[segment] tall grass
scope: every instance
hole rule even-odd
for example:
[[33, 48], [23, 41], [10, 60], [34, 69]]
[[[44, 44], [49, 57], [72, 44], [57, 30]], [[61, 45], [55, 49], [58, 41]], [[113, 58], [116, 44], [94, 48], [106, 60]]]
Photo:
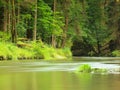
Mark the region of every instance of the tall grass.
[[1, 59], [5, 59], [6, 60], [10, 59], [15, 60], [20, 59], [18, 58], [31, 57], [32, 56], [32, 52], [29, 52], [28, 50], [21, 48], [20, 48], [15, 45], [11, 43], [0, 42], [0, 55]]
[[3, 42], [0, 42], [0, 58], [3, 59], [7, 60], [11, 59], [11, 60], [26, 59], [36, 59], [36, 58], [48, 60], [55, 59], [67, 59], [67, 58], [72, 56], [70, 49], [66, 48], [62, 49], [56, 49], [41, 42], [37, 43], [33, 42], [28, 44], [30, 44], [30, 47], [24, 47], [20, 48], [22, 47], [17, 47], [15, 44]]
[[64, 48], [66, 49], [56, 49], [48, 45], [41, 43], [32, 43], [32, 48], [31, 49], [34, 54], [35, 57], [40, 57], [47, 60], [54, 59], [65, 59], [72, 56], [72, 54], [70, 50], [71, 49]]

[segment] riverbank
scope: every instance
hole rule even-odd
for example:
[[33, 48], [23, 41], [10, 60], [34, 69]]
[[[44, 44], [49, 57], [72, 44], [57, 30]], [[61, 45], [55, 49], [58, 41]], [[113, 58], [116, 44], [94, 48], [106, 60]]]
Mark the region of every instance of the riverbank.
[[16, 60], [31, 59], [43, 59], [47, 60], [62, 59], [66, 59], [72, 56], [72, 54], [69, 48], [64, 48], [60, 49], [54, 48], [46, 44], [45, 44], [42, 42], [34, 43], [36, 42], [25, 43], [19, 42], [16, 44], [14, 44], [6, 42], [1, 42], [0, 45], [0, 60]]

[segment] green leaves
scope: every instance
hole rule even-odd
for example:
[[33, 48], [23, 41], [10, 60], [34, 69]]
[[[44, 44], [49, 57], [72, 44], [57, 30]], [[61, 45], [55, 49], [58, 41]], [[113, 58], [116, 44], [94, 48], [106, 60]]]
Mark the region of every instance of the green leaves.
[[10, 35], [9, 33], [3, 32], [0, 31], [0, 41], [3, 42], [10, 41], [11, 36]]
[[37, 35], [45, 39], [42, 40], [49, 41], [46, 39], [49, 39], [53, 36], [51, 35], [57, 36], [61, 36], [62, 34], [62, 30], [63, 32], [62, 28], [64, 24], [63, 25], [62, 19], [63, 19], [59, 12], [52, 12], [54, 11], [50, 9], [52, 8], [42, 0], [39, 0], [38, 3], [38, 29], [37, 27], [38, 31], [38, 34]]
[[25, 23], [21, 21], [22, 22], [17, 23], [16, 28], [18, 33], [18, 37], [25, 37], [26, 31]]

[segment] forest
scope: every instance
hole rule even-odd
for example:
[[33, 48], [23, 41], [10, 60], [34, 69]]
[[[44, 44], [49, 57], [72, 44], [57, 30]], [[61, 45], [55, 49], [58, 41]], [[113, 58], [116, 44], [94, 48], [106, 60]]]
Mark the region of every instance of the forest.
[[25, 58], [29, 59], [33, 57], [36, 58], [43, 58], [47, 59], [54, 58], [61, 58], [59, 59], [67, 58], [72, 56], [120, 56], [120, 0], [0, 0], [0, 59], [25, 59]]

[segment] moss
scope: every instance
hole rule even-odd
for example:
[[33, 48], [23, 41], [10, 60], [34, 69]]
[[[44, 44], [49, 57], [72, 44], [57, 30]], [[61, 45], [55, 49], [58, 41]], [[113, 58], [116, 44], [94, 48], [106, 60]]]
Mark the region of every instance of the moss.
[[100, 74], [104, 73], [107, 73], [109, 71], [107, 69], [103, 68], [93, 68], [93, 70], [89, 64], [84, 64], [82, 65], [81, 65], [78, 67], [76, 71], [78, 72], [87, 73], [102, 73]]
[[91, 70], [91, 66], [87, 64], [84, 64], [80, 66], [77, 68], [78, 73], [79, 72], [81, 72], [90, 73], [92, 69]]

